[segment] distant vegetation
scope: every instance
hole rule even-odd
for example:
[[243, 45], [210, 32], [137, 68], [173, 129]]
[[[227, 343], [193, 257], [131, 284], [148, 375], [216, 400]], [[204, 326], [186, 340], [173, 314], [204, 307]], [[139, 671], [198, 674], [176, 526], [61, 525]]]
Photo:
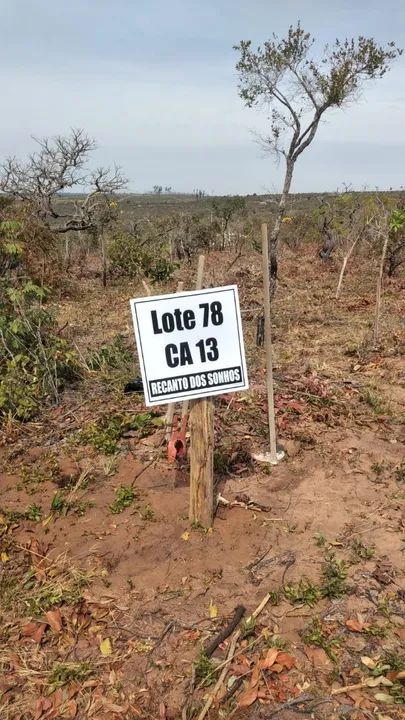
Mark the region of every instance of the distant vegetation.
[[315, 253], [324, 263], [338, 255], [340, 268], [336, 283], [336, 300], [341, 296], [345, 274], [353, 255], [378, 258], [374, 343], [378, 343], [383, 276], [393, 277], [405, 259], [405, 193], [358, 193], [347, 188], [332, 194], [289, 197], [295, 162], [311, 143], [327, 110], [341, 107], [354, 100], [366, 81], [382, 77], [401, 52], [392, 42], [383, 48], [370, 39], [346, 40], [325, 48], [320, 60], [309, 55], [314, 41], [297, 23], [282, 40], [274, 37], [254, 52], [248, 40], [237, 45], [240, 96], [249, 107], [263, 104], [272, 111], [268, 136], [259, 139], [266, 149], [285, 162], [285, 180], [280, 196], [207, 198], [204, 189], [195, 188], [190, 196], [172, 193], [172, 186], [156, 184], [149, 195], [124, 195], [127, 183], [119, 167], [91, 169], [91, 155], [96, 143], [80, 128], [67, 135], [35, 140], [36, 150], [23, 161], [8, 157], [0, 166], [0, 414], [2, 418], [28, 420], [47, 399], [57, 403], [63, 384], [76, 380], [89, 367], [64, 338], [49, 304], [57, 294], [69, 290], [74, 293], [79, 279], [96, 274], [103, 285], [136, 280], [158, 285], [169, 282], [181, 263], [188, 263], [197, 252], [230, 252], [229, 269], [243, 255], [259, 250], [260, 223], [270, 222], [271, 291], [275, 295], [280, 244], [286, 244], [297, 256], [306, 242], [317, 245]]

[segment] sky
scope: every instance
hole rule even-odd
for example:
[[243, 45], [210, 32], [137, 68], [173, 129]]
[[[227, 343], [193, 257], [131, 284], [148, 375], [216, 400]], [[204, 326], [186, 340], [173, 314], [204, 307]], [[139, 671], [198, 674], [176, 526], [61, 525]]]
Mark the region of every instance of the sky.
[[[32, 137], [67, 134], [70, 128], [82, 128], [98, 143], [93, 158], [94, 165], [120, 165], [128, 178], [130, 191], [144, 192], [159, 184], [183, 193], [200, 187], [210, 194], [239, 194], [278, 192], [283, 170], [255, 144], [253, 133], [266, 130], [266, 112], [246, 108], [238, 95], [235, 44], [249, 38], [257, 46], [274, 33], [282, 36], [300, 18], [302, 26], [313, 34], [320, 46], [335, 39], [360, 35], [371, 36], [383, 43], [392, 40], [405, 49], [405, 1], [397, 0], [221, 0], [0, 0], [0, 76], [2, 108], [0, 115], [0, 158], [12, 155], [22, 158], [35, 148]], [[383, 79], [368, 83], [359, 102], [346, 109], [328, 113], [311, 147], [298, 160], [291, 190], [298, 192], [334, 191], [345, 182], [356, 188], [397, 188], [405, 185], [405, 59], [403, 55]]]

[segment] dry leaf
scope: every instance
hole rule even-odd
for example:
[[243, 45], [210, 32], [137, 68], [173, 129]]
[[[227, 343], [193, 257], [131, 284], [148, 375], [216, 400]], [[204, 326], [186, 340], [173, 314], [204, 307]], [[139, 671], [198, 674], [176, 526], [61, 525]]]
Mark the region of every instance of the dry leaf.
[[47, 626], [44, 622], [43, 624], [38, 625], [37, 629], [31, 636], [33, 641], [39, 644], [41, 643], [44, 634]]
[[7, 553], [5, 552], [1, 552], [0, 557], [0, 558], [3, 563], [6, 563], [9, 559], [9, 557]]
[[41, 697], [36, 702], [34, 717], [34, 720], [39, 720], [39, 719], [43, 713], [47, 711], [54, 706], [52, 702], [49, 698]]
[[218, 614], [218, 610], [216, 605], [212, 603], [212, 600], [210, 600], [209, 611], [209, 617], [213, 619], [214, 618], [216, 618]]
[[102, 655], [105, 656], [110, 656], [112, 653], [112, 647], [111, 642], [109, 638], [106, 638], [100, 642], [100, 650]]
[[34, 622], [30, 622], [21, 627], [23, 628], [21, 630], [21, 635], [25, 637], [31, 637], [36, 631], [38, 627], [38, 624]]
[[75, 681], [68, 686], [67, 692], [68, 698], [69, 700], [73, 698], [81, 690], [81, 686], [79, 682]]
[[295, 666], [296, 663], [294, 658], [290, 655], [287, 653], [283, 652], [279, 652], [276, 659], [276, 663], [280, 665], [288, 670]]
[[188, 541], [190, 537], [190, 532], [188, 531], [186, 531], [182, 533], [181, 538], [182, 540], [187, 541]]
[[75, 700], [71, 699], [64, 705], [63, 710], [63, 718], [67, 718], [67, 720], [72, 720], [76, 717], [78, 708], [77, 709], [77, 704]]
[[111, 702], [104, 698], [102, 699], [103, 705], [103, 709], [109, 712], [111, 712], [115, 714], [119, 714], [126, 713], [129, 707], [125, 706], [120, 706]]
[[305, 653], [310, 662], [313, 664], [314, 668], [320, 668], [329, 669], [332, 664], [330, 659], [326, 653], [324, 649], [316, 647], [310, 646], [305, 646]]
[[64, 698], [64, 694], [61, 688], [58, 688], [52, 695], [52, 701], [54, 709], [59, 708], [62, 703]]
[[257, 663], [253, 669], [251, 677], [250, 686], [252, 688], [256, 687], [258, 684], [260, 679], [261, 673], [261, 667], [260, 663]]
[[59, 608], [55, 610], [50, 610], [45, 613], [45, 617], [48, 623], [52, 629], [56, 632], [60, 632], [62, 628], [62, 619], [61, 614]]
[[279, 650], [276, 648], [270, 648], [267, 653], [265, 657], [261, 662], [261, 668], [264, 669], [268, 669], [272, 667], [272, 666], [275, 662], [278, 654], [279, 654]]
[[345, 623], [346, 626], [350, 631], [355, 632], [361, 633], [364, 629], [368, 627], [368, 625], [364, 623], [362, 623], [355, 619], [347, 619]]
[[361, 659], [362, 664], [366, 666], [366, 667], [370, 669], [374, 669], [376, 666], [376, 664], [374, 660], [367, 656], [362, 656]]
[[395, 704], [395, 699], [390, 695], [386, 693], [378, 693], [374, 695], [375, 699], [379, 702], [382, 702], [388, 704]]
[[367, 678], [365, 682], [366, 686], [371, 687], [376, 687], [380, 685], [388, 686], [392, 686], [394, 684], [384, 676], [377, 676], [379, 677], [371, 678]]
[[256, 700], [258, 696], [258, 691], [257, 687], [253, 687], [255, 688], [250, 688], [244, 693], [240, 696], [237, 708], [238, 707], [248, 707], [253, 704]]

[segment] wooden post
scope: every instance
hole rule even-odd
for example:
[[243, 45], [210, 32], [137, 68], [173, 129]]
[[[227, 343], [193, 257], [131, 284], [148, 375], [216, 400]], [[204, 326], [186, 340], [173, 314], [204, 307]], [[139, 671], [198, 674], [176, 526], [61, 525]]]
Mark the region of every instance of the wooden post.
[[270, 445], [270, 449], [269, 462], [276, 465], [278, 460], [277, 455], [276, 432], [274, 402], [274, 391], [273, 376], [272, 353], [271, 330], [270, 282], [269, 267], [268, 233], [267, 224], [263, 223], [261, 226], [262, 242], [263, 280], [264, 300], [264, 314], [265, 324], [264, 326], [266, 357], [267, 389], [268, 399], [268, 414]]
[[374, 326], [373, 341], [375, 346], [377, 345], [379, 332], [379, 325], [381, 306], [381, 301], [383, 281], [384, 266], [387, 249], [388, 245], [389, 237], [388, 231], [387, 230], [385, 237], [380, 263], [379, 274], [377, 279], [376, 294], [376, 304]]
[[[212, 527], [214, 508], [213, 472], [214, 426], [214, 407], [212, 398], [208, 397], [192, 401], [190, 416], [190, 433], [191, 437], [190, 452], [190, 501], [189, 518], [191, 522], [198, 523], [207, 528]], [[203, 284], [203, 278], [205, 258], [202, 254], [199, 258], [197, 276], [196, 289], [201, 289]], [[184, 402], [183, 407], [183, 414], [187, 414], [188, 408], [188, 402]]]
[[189, 518], [191, 522], [199, 523], [206, 528], [211, 527], [213, 522], [214, 503], [213, 476], [214, 423], [214, 407], [212, 398], [208, 397], [192, 401], [190, 417], [191, 447], [190, 490], [190, 503]]

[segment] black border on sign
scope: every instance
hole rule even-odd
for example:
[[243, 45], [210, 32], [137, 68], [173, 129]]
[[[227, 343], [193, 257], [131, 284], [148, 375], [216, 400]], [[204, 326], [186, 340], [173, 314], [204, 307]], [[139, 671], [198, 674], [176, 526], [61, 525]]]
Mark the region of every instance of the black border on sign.
[[132, 302], [137, 325], [137, 334], [139, 339], [140, 353], [142, 357], [142, 366], [144, 378], [144, 393], [147, 398], [149, 406], [169, 404], [186, 398], [191, 399], [195, 397], [208, 397], [225, 393], [228, 391], [236, 391], [246, 385], [244, 356], [241, 338], [241, 321], [240, 314], [236, 300], [236, 292], [235, 287], [226, 287], [211, 289], [170, 294], [174, 299], [176, 296], [185, 297], [208, 294], [210, 295], [223, 292], [232, 292], [237, 322], [237, 328], [239, 349], [240, 365], [242, 373], [242, 378], [241, 383], [229, 385], [223, 385], [220, 390], [215, 391], [207, 395], [206, 389], [199, 392], [195, 392], [186, 391], [181, 394], [176, 394], [176, 397], [171, 399], [166, 397], [162, 398], [157, 401], [150, 397], [149, 388], [149, 382], [153, 382], [148, 379], [144, 357], [137, 307], [139, 303], [145, 304], [151, 302], [166, 301], [168, 296], [159, 296], [140, 298]]

